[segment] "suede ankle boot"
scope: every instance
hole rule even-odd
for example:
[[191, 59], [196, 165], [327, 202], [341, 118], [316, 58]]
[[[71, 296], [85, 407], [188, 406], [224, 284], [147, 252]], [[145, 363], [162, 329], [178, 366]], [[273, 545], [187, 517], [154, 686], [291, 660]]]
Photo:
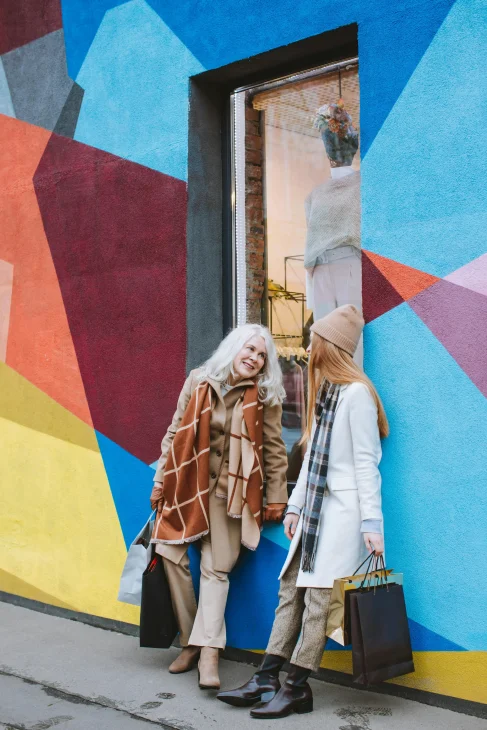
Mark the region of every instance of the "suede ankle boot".
[[198, 665], [198, 681], [200, 689], [220, 689], [219, 668], [219, 661], [220, 649], [205, 646], [201, 648], [200, 659]]
[[253, 718], [260, 719], [279, 719], [287, 716], [293, 713], [302, 714], [311, 712], [313, 709], [313, 700], [311, 688], [307, 681], [312, 671], [292, 664], [287, 678], [281, 688], [277, 693], [270, 701], [261, 703], [252, 709], [250, 713]]
[[247, 683], [237, 689], [218, 693], [217, 698], [221, 701], [236, 707], [249, 707], [258, 702], [265, 701], [269, 701], [280, 689], [279, 673], [286, 660], [285, 658], [270, 654], [266, 654], [259, 668]]

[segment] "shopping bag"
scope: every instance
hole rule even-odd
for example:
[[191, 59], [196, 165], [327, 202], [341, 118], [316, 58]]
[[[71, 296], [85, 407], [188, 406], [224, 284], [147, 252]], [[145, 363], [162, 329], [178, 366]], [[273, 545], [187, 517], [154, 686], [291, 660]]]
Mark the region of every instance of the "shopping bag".
[[121, 577], [118, 596], [119, 601], [130, 604], [140, 606], [141, 602], [142, 582], [142, 576], [149, 562], [152, 552], [150, 543], [154, 522], [154, 511], [131, 545], [129, 549]]
[[[398, 584], [402, 585], [404, 576], [389, 569], [380, 572], [372, 570], [375, 556], [373, 552], [357, 569], [353, 575], [337, 579], [334, 582], [330, 599], [330, 604], [326, 628], [326, 636], [344, 647], [351, 643], [350, 618], [350, 597], [353, 592], [360, 589], [366, 581], [373, 587], [379, 583]], [[357, 573], [365, 563], [368, 563], [365, 573]]]
[[155, 552], [142, 577], [142, 594], [140, 620], [140, 647], [163, 648], [170, 647], [178, 632], [178, 627], [172, 603], [169, 585], [164, 568], [162, 557]]
[[364, 685], [372, 685], [395, 677], [414, 672], [414, 667], [406, 608], [402, 585], [385, 583], [375, 586], [362, 588], [351, 593], [350, 600], [353, 676], [355, 682]]

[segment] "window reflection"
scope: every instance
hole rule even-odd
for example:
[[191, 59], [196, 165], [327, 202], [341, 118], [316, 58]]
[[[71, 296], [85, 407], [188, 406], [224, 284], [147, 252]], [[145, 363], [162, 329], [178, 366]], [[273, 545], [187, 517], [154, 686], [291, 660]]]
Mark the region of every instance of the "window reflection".
[[[320, 318], [342, 304], [351, 303], [362, 309], [360, 217], [360, 120], [358, 69], [353, 63], [311, 78], [294, 77], [293, 81], [277, 87], [246, 90], [244, 96], [246, 125], [245, 138], [245, 213], [247, 305], [247, 318], [254, 321], [258, 318], [270, 327], [278, 348], [287, 396], [283, 411], [283, 434], [289, 457], [288, 481], [296, 481], [304, 449], [299, 443], [305, 424], [307, 361], [305, 349], [309, 343], [309, 328], [314, 319]], [[361, 342], [355, 357], [359, 365], [363, 364], [363, 348]]]

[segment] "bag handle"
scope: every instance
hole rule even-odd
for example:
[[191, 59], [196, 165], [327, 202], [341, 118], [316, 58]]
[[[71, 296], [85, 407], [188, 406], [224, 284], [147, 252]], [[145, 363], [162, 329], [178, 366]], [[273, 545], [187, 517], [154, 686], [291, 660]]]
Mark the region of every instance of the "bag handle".
[[[375, 573], [375, 577], [379, 579], [378, 587], [384, 587], [385, 585], [387, 592], [389, 589], [389, 585], [387, 579], [387, 573], [386, 568], [382, 554], [378, 556], [374, 552], [374, 557], [373, 566], [369, 576], [367, 590], [370, 590], [371, 586], [371, 581], [374, 573]], [[365, 582], [367, 579], [367, 575], [363, 579], [360, 589], [362, 590]], [[373, 587], [375, 595], [377, 583]]]
[[377, 569], [377, 564], [378, 558], [374, 550], [371, 555], [371, 559], [367, 566], [367, 571], [362, 582], [360, 586], [360, 590], [363, 590], [365, 584], [368, 580], [367, 590], [369, 590], [371, 586], [371, 582], [373, 575]]
[[359, 590], [363, 590], [367, 582], [366, 590], [370, 590], [371, 586], [371, 582], [373, 578], [373, 574], [376, 573], [376, 577], [378, 577], [380, 585], [387, 585], [387, 575], [384, 560], [382, 555], [378, 556], [374, 551], [367, 557], [357, 569], [353, 575], [355, 575], [366, 562], [367, 564], [365, 573], [361, 584]]
[[360, 564], [353, 574], [355, 576], [366, 562], [369, 562], [369, 566], [368, 564], [365, 575], [367, 575], [371, 561], [375, 556], [375, 552], [373, 552], [368, 556], [367, 556], [365, 560]]

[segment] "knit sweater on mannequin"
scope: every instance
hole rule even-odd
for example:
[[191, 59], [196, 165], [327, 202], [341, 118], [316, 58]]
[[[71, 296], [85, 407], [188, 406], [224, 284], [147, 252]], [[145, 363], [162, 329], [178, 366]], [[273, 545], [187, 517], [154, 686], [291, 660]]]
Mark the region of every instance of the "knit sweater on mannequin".
[[360, 193], [360, 172], [355, 172], [339, 179], [330, 179], [315, 188], [305, 200], [305, 212], [308, 226], [306, 241], [304, 262], [305, 268], [312, 268], [320, 262], [319, 257], [326, 251], [343, 246], [353, 246], [360, 251], [361, 246], [360, 233], [361, 214]]

